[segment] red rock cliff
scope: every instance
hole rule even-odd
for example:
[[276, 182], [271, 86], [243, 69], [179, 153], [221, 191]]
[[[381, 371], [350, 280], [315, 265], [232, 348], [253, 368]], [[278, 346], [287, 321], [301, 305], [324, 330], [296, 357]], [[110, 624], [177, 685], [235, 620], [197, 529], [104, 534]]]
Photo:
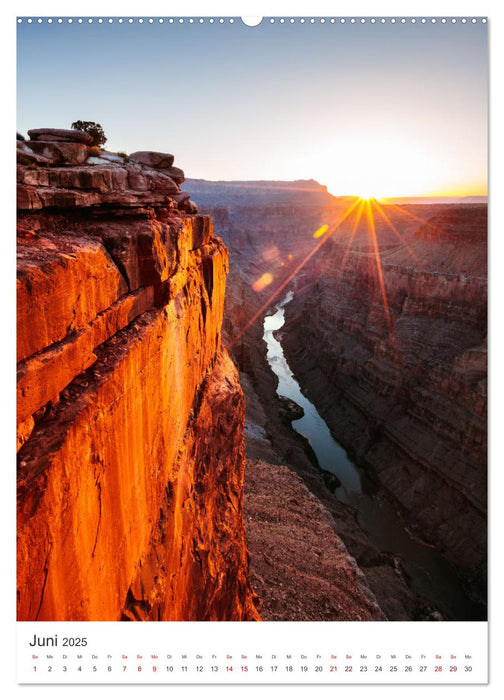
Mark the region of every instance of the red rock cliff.
[[81, 136], [62, 130], [35, 130], [31, 142], [18, 143], [18, 447], [18, 620], [258, 620], [249, 583], [243, 511], [244, 446], [243, 438], [244, 400], [235, 369], [220, 340], [228, 250], [213, 234], [210, 218], [196, 215], [197, 208], [179, 188], [184, 175], [165, 154], [139, 152], [128, 164], [112, 153], [90, 158]]

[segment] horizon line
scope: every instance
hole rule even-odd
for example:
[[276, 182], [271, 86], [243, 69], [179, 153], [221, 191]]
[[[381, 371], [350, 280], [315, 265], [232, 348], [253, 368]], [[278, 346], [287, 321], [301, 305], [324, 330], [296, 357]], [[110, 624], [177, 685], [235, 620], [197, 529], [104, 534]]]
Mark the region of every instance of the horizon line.
[[[253, 185], [257, 188], [269, 189], [264, 183], [282, 183], [282, 186], [274, 189], [291, 190], [319, 191], [324, 188], [330, 196], [337, 198], [374, 199], [383, 202], [388, 200], [407, 199], [456, 199], [475, 198], [488, 199], [488, 192], [484, 193], [478, 192], [469, 192], [462, 194], [452, 193], [402, 194], [382, 196], [365, 196], [358, 194], [345, 193], [341, 194], [335, 194], [328, 189], [328, 186], [320, 182], [314, 178], [297, 178], [292, 180], [263, 178], [259, 179], [220, 179], [213, 180], [202, 177], [186, 177], [184, 181], [199, 181], [211, 185], [225, 184], [232, 186], [241, 186]], [[311, 183], [309, 182], [317, 183], [319, 187], [302, 188], [295, 186], [289, 187], [288, 183]]]

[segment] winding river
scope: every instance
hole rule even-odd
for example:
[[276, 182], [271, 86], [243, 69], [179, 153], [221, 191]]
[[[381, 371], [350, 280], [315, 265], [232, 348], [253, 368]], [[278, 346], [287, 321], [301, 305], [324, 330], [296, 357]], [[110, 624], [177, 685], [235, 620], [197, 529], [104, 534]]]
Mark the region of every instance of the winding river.
[[431, 547], [423, 544], [409, 533], [405, 524], [391, 504], [375, 493], [364, 471], [360, 469], [351, 461], [343, 447], [334, 440], [328, 427], [313, 404], [303, 394], [285, 358], [281, 344], [273, 333], [284, 326], [284, 307], [294, 298], [291, 290], [282, 301], [277, 304], [275, 311], [264, 319], [264, 339], [267, 345], [267, 359], [278, 380], [277, 395], [289, 398], [304, 409], [304, 417], [292, 421], [292, 427], [309, 442], [322, 469], [335, 475], [342, 485], [333, 491], [339, 500], [355, 508], [359, 524], [376, 546], [382, 551], [399, 557], [408, 576], [411, 589], [427, 600], [449, 620], [486, 620], [485, 610], [466, 596], [452, 567]]

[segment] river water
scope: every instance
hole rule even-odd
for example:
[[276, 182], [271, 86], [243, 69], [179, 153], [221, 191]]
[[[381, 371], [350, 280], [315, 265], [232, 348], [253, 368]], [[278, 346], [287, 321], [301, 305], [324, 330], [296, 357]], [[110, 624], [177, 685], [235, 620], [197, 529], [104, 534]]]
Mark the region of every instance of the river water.
[[286, 296], [276, 307], [275, 312], [264, 319], [264, 339], [267, 345], [267, 359], [278, 380], [277, 395], [289, 398], [304, 409], [304, 417], [292, 421], [292, 428], [308, 440], [322, 469], [335, 475], [342, 485], [333, 491], [339, 500], [355, 508], [359, 524], [376, 546], [382, 551], [399, 557], [407, 574], [411, 588], [420, 596], [429, 601], [449, 620], [486, 620], [486, 613], [482, 606], [475, 603], [466, 596], [453, 569], [432, 547], [424, 545], [417, 539], [410, 535], [405, 524], [391, 504], [378, 495], [364, 472], [351, 461], [343, 447], [334, 440], [328, 427], [313, 404], [303, 394], [285, 358], [281, 344], [273, 334], [284, 325], [284, 307], [294, 298], [291, 291]]

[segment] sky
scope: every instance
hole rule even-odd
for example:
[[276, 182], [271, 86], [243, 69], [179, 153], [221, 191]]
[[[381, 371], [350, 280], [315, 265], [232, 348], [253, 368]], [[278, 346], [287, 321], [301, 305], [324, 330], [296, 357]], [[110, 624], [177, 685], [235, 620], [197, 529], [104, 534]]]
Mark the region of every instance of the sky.
[[487, 193], [487, 25], [482, 23], [375, 23], [299, 23], [270, 23], [266, 17], [258, 27], [246, 27], [241, 21], [178, 23], [118, 23], [116, 17], [113, 23], [26, 23], [18, 24], [17, 129], [24, 134], [31, 128], [48, 127], [68, 128], [77, 119], [100, 122], [108, 137], [107, 148], [120, 151], [151, 150], [170, 152], [188, 177], [216, 180], [290, 180], [315, 178], [334, 194], [385, 197], [433, 195], [481, 195]]

